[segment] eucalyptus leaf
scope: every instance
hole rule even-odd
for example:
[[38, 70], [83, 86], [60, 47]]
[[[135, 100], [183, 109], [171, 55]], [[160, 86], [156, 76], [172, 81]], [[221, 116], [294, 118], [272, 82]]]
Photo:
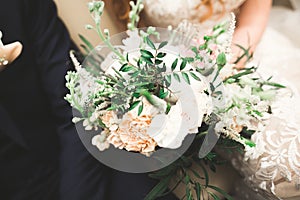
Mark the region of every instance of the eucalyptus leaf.
[[127, 64], [125, 64], [118, 70], [122, 72], [127, 72], [135, 70], [135, 67], [131, 66]]
[[176, 58], [173, 62], [171, 68], [172, 71], [174, 71], [177, 66], [178, 62], [178, 58]]
[[197, 81], [201, 81], [201, 79], [193, 72], [191, 71], [189, 72], [191, 77]]
[[141, 49], [140, 52], [142, 56], [142, 57], [149, 58], [154, 58], [154, 56], [150, 51], [143, 49]]
[[179, 75], [176, 73], [173, 74], [174, 79], [178, 81], [179, 82], [181, 82]]
[[162, 60], [156, 59], [155, 62], [156, 65], [158, 65], [162, 63], [164, 61]]
[[160, 49], [167, 45], [168, 43], [169, 42], [165, 41], [163, 42], [159, 45], [158, 49]]
[[152, 60], [150, 58], [142, 57], [140, 59], [150, 65], [153, 65], [154, 64]]
[[190, 80], [188, 74], [185, 72], [183, 72], [181, 73], [184, 80], [184, 81], [190, 85]]
[[164, 77], [165, 79], [164, 78], [165, 82], [165, 86], [168, 87], [171, 85], [171, 77], [173, 76], [170, 75], [168, 75]]
[[187, 60], [185, 59], [183, 59], [180, 66], [180, 70], [186, 69], [185, 68], [187, 64]]
[[154, 50], [156, 50], [156, 48], [154, 44], [149, 37], [147, 37], [145, 38], [147, 45], [148, 43], [148, 46]]
[[159, 53], [158, 53], [156, 57], [158, 58], [162, 58], [166, 56], [168, 54], [161, 52]]

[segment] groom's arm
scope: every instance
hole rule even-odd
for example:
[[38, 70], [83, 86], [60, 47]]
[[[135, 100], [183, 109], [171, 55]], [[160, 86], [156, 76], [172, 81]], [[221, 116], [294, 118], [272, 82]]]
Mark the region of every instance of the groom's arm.
[[60, 198], [68, 200], [85, 199], [104, 199], [104, 173], [104, 167], [89, 154], [82, 144], [79, 138], [73, 123], [72, 122], [72, 110], [64, 98], [67, 92], [65, 85], [65, 76], [70, 68], [70, 63], [68, 58], [68, 54], [71, 47], [70, 37], [64, 25], [57, 16], [56, 8], [52, 0], [25, 0], [29, 9], [27, 13], [28, 17], [28, 29], [35, 54], [35, 58], [38, 65], [38, 69], [42, 87], [49, 102], [52, 114], [56, 121], [57, 129], [61, 146], [60, 157]]

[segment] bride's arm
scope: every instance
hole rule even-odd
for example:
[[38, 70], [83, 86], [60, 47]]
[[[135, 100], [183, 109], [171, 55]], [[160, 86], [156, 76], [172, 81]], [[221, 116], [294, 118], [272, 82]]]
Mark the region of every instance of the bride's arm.
[[[240, 11], [237, 17], [237, 27], [234, 36], [233, 41], [233, 52], [235, 57], [238, 57], [242, 53], [240, 48], [235, 45], [234, 44], [238, 44], [244, 47], [251, 47], [250, 52], [251, 53], [254, 51], [261, 38], [268, 21], [269, 14], [272, 4], [272, 0], [246, 0], [244, 4], [240, 7]], [[242, 63], [239, 63], [238, 66], [242, 66]]]

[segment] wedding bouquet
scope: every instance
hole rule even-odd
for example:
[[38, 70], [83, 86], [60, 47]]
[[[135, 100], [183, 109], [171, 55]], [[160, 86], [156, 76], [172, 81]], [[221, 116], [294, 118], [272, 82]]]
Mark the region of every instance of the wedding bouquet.
[[[100, 27], [104, 5], [103, 1], [94, 1], [89, 3], [89, 10], [95, 21], [96, 26], [87, 25], [87, 29], [95, 29], [103, 43], [94, 49], [87, 39], [81, 36], [87, 53], [86, 59], [81, 66], [71, 51], [71, 56], [76, 68], [76, 72], [70, 72], [66, 75], [67, 87], [70, 92], [65, 98], [79, 114], [72, 119], [74, 123], [81, 123], [85, 131], [95, 130], [96, 134], [88, 141], [101, 152], [107, 151], [110, 147], [120, 149], [124, 151], [139, 153], [148, 160], [162, 149], [176, 150], [185, 147], [167, 162], [162, 161], [164, 169], [154, 167], [155, 171], [151, 176], [161, 180], [157, 186], [149, 193], [146, 199], [154, 199], [165, 194], [168, 189], [171, 180], [177, 180], [174, 189], [182, 182], [186, 185], [186, 199], [201, 199], [204, 191], [213, 198], [218, 199], [216, 194], [207, 189], [211, 188], [229, 199], [229, 195], [219, 188], [209, 184], [209, 179], [204, 163], [214, 170], [214, 165], [222, 161], [212, 150], [215, 145], [249, 151], [256, 145], [250, 140], [252, 132], [259, 131], [264, 127], [264, 121], [272, 112], [272, 102], [276, 96], [277, 90], [285, 86], [271, 82], [271, 78], [264, 80], [256, 72], [256, 67], [248, 67], [241, 70], [232, 70], [232, 66], [228, 61], [230, 57], [230, 47], [235, 24], [234, 15], [230, 21], [217, 25], [210, 31], [201, 36], [186, 22], [182, 23], [177, 29], [162, 29], [151, 27], [144, 29], [136, 29], [139, 18], [139, 14], [143, 8], [142, 2], [138, 0], [136, 4], [131, 2], [130, 22], [128, 26], [128, 31], [116, 37], [110, 37], [108, 30], [102, 31]], [[191, 170], [192, 162], [197, 162], [204, 174]], [[247, 49], [241, 47], [244, 51], [244, 55], [238, 58], [237, 62], [244, 56], [251, 58]], [[192, 136], [188, 143], [183, 142], [190, 136]], [[194, 180], [193, 176], [204, 181]]]

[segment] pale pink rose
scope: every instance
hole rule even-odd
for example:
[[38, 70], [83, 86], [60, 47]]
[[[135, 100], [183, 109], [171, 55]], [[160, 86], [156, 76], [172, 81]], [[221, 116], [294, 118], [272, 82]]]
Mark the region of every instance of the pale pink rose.
[[116, 124], [119, 120], [115, 112], [113, 111], [107, 111], [104, 115], [100, 116], [100, 118], [102, 121], [106, 126], [107, 127], [109, 128]]
[[[132, 151], [139, 152], [143, 154], [148, 156], [152, 151], [153, 153], [157, 145], [156, 141], [147, 134], [147, 130], [151, 123], [153, 117], [151, 112], [153, 112], [150, 107], [154, 107], [149, 103], [144, 101], [144, 110], [140, 116], [137, 116], [136, 110], [132, 110], [124, 115], [119, 125], [118, 124], [118, 129], [112, 130], [107, 138], [108, 142], [115, 146], [115, 147], [120, 149], [124, 148], [128, 151]], [[105, 120], [102, 119], [104, 123], [114, 115], [109, 114], [109, 115], [105, 117]]]

